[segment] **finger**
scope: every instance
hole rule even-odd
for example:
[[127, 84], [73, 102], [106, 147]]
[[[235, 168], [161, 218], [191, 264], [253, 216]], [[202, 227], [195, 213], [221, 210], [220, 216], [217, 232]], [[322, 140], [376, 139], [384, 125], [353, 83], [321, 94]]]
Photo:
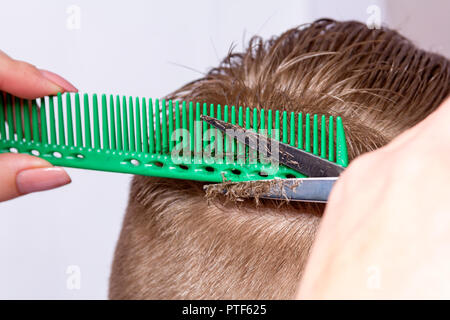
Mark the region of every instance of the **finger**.
[[24, 194], [56, 188], [72, 182], [70, 178], [62, 168], [55, 167], [43, 159], [24, 154], [16, 154], [6, 153], [0, 155], [0, 202], [14, 198]]
[[42, 69], [40, 69], [41, 74], [47, 79], [55, 83], [61, 87], [66, 91], [71, 92], [76, 92], [79, 90], [75, 87], [69, 82], [60, 76], [50, 71]]
[[28, 63], [12, 59], [4, 53], [0, 51], [0, 90], [22, 98], [31, 99], [48, 95], [54, 95], [60, 92], [75, 92], [78, 90], [66, 80], [59, 76], [51, 72], [44, 70], [40, 70], [34, 66]]

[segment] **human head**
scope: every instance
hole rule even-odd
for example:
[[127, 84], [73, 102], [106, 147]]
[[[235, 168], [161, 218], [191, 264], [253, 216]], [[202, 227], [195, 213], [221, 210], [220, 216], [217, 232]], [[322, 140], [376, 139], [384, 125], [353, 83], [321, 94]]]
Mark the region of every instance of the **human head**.
[[[252, 38], [244, 52], [229, 54], [218, 67], [211, 70], [204, 77], [187, 84], [166, 98], [182, 100], [339, 116], [343, 118], [346, 131], [350, 160], [361, 154], [383, 146], [400, 133], [416, 124], [437, 108], [450, 92], [450, 63], [445, 57], [419, 49], [395, 31], [387, 28], [370, 29], [365, 25], [354, 21], [340, 22], [324, 19], [286, 31], [281, 35], [265, 41], [259, 37]], [[265, 201], [258, 207], [250, 200], [239, 203], [208, 204], [204, 196], [203, 183], [198, 182], [137, 176], [133, 180], [127, 212], [116, 252], [111, 279], [110, 298], [288, 298], [293, 297], [312, 243], [324, 206], [300, 203], [280, 205], [272, 201]]]

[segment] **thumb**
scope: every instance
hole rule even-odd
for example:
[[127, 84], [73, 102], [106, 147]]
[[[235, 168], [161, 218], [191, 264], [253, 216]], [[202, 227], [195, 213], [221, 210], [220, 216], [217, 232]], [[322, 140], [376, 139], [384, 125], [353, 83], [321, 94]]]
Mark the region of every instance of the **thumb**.
[[14, 60], [0, 50], [0, 91], [4, 91], [21, 98], [32, 99], [48, 95], [54, 95], [60, 92], [75, 92], [78, 90], [66, 80], [59, 76], [49, 71], [41, 70], [30, 64], [25, 62]]
[[71, 179], [62, 168], [52, 166], [50, 163], [40, 158], [25, 154], [18, 154], [6, 153], [0, 155], [0, 202], [7, 200], [29, 193], [51, 189], [70, 183]]

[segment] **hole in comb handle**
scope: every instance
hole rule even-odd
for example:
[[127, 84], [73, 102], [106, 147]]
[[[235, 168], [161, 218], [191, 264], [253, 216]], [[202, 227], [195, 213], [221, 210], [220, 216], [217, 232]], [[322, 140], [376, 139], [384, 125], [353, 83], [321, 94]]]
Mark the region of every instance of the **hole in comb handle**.
[[153, 161], [155, 162], [150, 162], [149, 164], [150, 166], [155, 165], [155, 166], [160, 168], [164, 167], [164, 163], [163, 163], [159, 161]]
[[59, 152], [55, 151], [54, 153], [53, 151], [53, 156], [56, 158], [62, 158], [62, 154]]
[[269, 175], [267, 172], [261, 171], [257, 173], [259, 174], [258, 175], [262, 177], [268, 177]]
[[241, 175], [242, 172], [240, 170], [236, 169], [232, 169], [231, 172], [235, 175]]

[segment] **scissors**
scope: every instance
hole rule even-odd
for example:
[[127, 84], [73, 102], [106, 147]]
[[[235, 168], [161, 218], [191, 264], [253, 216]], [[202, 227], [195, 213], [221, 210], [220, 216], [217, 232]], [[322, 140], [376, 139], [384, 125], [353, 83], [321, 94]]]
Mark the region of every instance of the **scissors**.
[[[313, 154], [281, 142], [251, 130], [247, 130], [237, 125], [233, 124], [205, 115], [201, 115], [201, 119], [222, 132], [229, 135], [233, 132], [232, 137], [238, 141], [245, 144], [250, 148], [255, 149], [259, 146], [265, 146], [267, 157], [295, 170], [309, 177], [307, 178], [278, 179], [270, 180], [264, 180], [272, 185], [268, 192], [257, 196], [263, 198], [296, 201], [313, 202], [326, 203], [329, 195], [334, 184], [345, 167]], [[239, 182], [241, 184], [247, 183], [250, 185], [253, 181]], [[274, 146], [278, 146], [277, 150], [272, 150]], [[223, 190], [226, 191], [226, 185]]]

